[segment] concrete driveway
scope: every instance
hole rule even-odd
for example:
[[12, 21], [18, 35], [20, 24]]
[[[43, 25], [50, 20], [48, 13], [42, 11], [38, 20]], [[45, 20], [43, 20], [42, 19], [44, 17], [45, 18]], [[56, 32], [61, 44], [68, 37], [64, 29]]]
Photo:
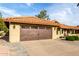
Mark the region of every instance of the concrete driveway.
[[27, 49], [27, 54], [30, 56], [79, 56], [79, 41], [68, 41], [57, 39], [59, 40], [39, 40], [27, 41], [21, 42], [23, 46]]

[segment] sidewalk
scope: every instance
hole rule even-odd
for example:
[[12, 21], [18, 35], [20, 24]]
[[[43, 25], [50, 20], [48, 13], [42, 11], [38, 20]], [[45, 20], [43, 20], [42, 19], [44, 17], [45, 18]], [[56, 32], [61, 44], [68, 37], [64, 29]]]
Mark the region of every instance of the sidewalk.
[[9, 56], [9, 49], [5, 47], [1, 46], [0, 47], [0, 56]]

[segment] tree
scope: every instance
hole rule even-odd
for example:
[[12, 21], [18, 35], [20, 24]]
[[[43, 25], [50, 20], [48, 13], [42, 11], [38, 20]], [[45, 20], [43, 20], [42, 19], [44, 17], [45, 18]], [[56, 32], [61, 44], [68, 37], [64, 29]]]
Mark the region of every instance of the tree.
[[49, 15], [47, 15], [47, 11], [45, 10], [41, 10], [39, 14], [38, 15], [34, 15], [39, 18], [44, 19], [50, 20]]
[[77, 5], [78, 8], [79, 4], [79, 2]]
[[8, 29], [4, 22], [2, 18], [2, 14], [0, 12], [0, 31], [8, 32]]
[[2, 15], [0, 11], [0, 18], [2, 18]]

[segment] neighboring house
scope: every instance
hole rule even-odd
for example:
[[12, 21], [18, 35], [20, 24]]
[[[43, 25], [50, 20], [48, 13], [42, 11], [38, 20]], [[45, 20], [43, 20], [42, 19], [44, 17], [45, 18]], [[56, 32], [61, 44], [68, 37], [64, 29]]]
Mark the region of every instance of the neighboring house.
[[25, 41], [29, 40], [33, 40], [48, 39], [53, 39], [51, 40], [59, 38], [60, 36], [71, 35], [78, 35], [79, 33], [79, 26], [67, 26], [63, 24], [60, 24], [59, 22], [52, 20], [46, 20], [35, 17], [14, 17], [12, 18], [13, 17], [9, 18], [4, 19], [4, 20], [6, 24], [9, 29], [9, 41], [13, 43], [14, 42]]

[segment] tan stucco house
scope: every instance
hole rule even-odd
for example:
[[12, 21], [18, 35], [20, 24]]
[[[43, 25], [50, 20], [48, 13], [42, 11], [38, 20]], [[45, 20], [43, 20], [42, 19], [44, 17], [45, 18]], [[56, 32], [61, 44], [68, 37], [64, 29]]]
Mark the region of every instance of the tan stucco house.
[[23, 41], [32, 40], [39, 40], [46, 39], [44, 40], [49, 39], [53, 39], [51, 40], [59, 38], [60, 36], [71, 35], [78, 35], [79, 33], [79, 26], [69, 26], [62, 24], [59, 23], [59, 22], [52, 20], [46, 20], [35, 17], [27, 16], [29, 17], [17, 17], [5, 18], [4, 21], [9, 29], [9, 40], [11, 43]]

